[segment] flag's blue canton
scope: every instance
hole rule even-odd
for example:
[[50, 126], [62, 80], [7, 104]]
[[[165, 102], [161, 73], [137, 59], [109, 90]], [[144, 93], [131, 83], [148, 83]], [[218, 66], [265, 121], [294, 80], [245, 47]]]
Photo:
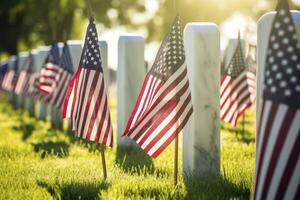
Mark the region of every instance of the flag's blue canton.
[[264, 98], [270, 100], [289, 105], [293, 107], [300, 108], [300, 44], [298, 40], [294, 24], [290, 13], [286, 1], [281, 1], [283, 5], [279, 5], [277, 9], [278, 14], [274, 19], [272, 31], [270, 35], [269, 48], [268, 48], [266, 64], [264, 86]]
[[2, 64], [1, 63], [0, 70], [0, 77], [3, 76], [4, 77], [8, 69], [9, 66], [7, 61], [6, 63]]
[[95, 19], [90, 19], [90, 21], [87, 30], [84, 47], [84, 52], [83, 57], [81, 60], [81, 66], [84, 68], [90, 69], [97, 70], [102, 72], [102, 65], [99, 47], [98, 40], [97, 32], [96, 27], [94, 20]]
[[58, 65], [60, 60], [59, 51], [58, 45], [56, 44], [54, 44], [52, 45], [46, 60], [46, 63], [52, 63]]
[[238, 37], [237, 45], [236, 49], [234, 53], [231, 61], [226, 71], [226, 74], [234, 78], [240, 75], [246, 68], [244, 56], [243, 52], [242, 47], [240, 36], [240, 33]]
[[61, 62], [61, 65], [60, 66], [67, 71], [71, 73], [75, 72], [74, 71], [74, 69], [72, 61], [71, 56], [68, 45], [67, 44], [66, 42], [64, 45], [64, 46], [60, 62]]
[[182, 35], [182, 31], [179, 17], [177, 17], [175, 22], [172, 27], [169, 33], [163, 42], [157, 54], [157, 56], [153, 65], [150, 71], [151, 74], [163, 80], [167, 80], [178, 68], [184, 64], [185, 58], [184, 48], [183, 44]]

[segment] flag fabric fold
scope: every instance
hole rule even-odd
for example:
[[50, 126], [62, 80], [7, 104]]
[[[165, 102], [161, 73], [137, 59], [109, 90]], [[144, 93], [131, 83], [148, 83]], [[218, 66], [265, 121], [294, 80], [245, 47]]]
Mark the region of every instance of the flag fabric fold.
[[43, 67], [41, 69], [39, 79], [38, 88], [41, 93], [45, 95], [47, 95], [44, 100], [47, 102], [48, 100], [49, 102], [49, 96], [53, 91], [57, 85], [57, 81], [59, 80], [60, 76], [61, 70], [59, 67], [60, 58], [59, 53], [59, 49], [57, 44], [53, 44], [48, 54]]
[[300, 44], [298, 40], [296, 29], [286, 0], [280, 0], [277, 7], [277, 11], [271, 29], [268, 46], [264, 73], [263, 94], [260, 108], [259, 119], [257, 129], [257, 139], [255, 179], [253, 199], [300, 199]]
[[74, 70], [68, 45], [65, 43], [62, 51], [62, 55], [60, 59], [59, 70], [59, 75], [56, 81], [55, 86], [52, 91], [48, 100], [50, 104], [57, 108], [57, 109], [62, 110], [64, 98], [67, 91], [68, 85], [69, 82], [72, 76]]
[[122, 136], [128, 136], [137, 142], [137, 143], [146, 153], [155, 158], [168, 146], [184, 127], [192, 113], [193, 109], [187, 74], [187, 70], [185, 62], [185, 55], [182, 37], [182, 31], [179, 17], [177, 17], [168, 34], [164, 40], [157, 54], [154, 64], [146, 76], [133, 111], [128, 121], [127, 126]]
[[18, 95], [29, 95], [30, 81], [33, 70], [34, 65], [33, 56], [30, 52], [24, 64], [23, 69], [20, 73], [17, 81], [15, 89], [15, 93]]
[[63, 115], [64, 118], [71, 118], [72, 126], [76, 136], [82, 138], [112, 147], [113, 145], [113, 134], [112, 126], [108, 104], [108, 100], [104, 83], [103, 71], [96, 27], [94, 19], [91, 19], [87, 28], [85, 41], [79, 66], [77, 70], [72, 77], [69, 83], [64, 102]]

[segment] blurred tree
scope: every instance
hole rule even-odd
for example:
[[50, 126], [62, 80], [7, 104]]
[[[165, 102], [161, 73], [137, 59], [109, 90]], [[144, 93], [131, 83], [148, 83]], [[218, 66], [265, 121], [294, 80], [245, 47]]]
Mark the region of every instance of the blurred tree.
[[[277, 0], [211, 0], [208, 1], [204, 0], [0, 0], [0, 52], [7, 52], [11, 54], [16, 54], [20, 48], [23, 50], [40, 45], [48, 45], [55, 41], [61, 41], [72, 38], [82, 38], [84, 31], [84, 25], [87, 21], [89, 15], [88, 6], [88, 2], [90, 2], [96, 18], [97, 23], [100, 23], [109, 28], [124, 25], [135, 28], [140, 27], [146, 28], [148, 32], [148, 40], [161, 40], [168, 30], [177, 10], [182, 17], [183, 24], [192, 21], [210, 21], [219, 24], [237, 11], [250, 16], [257, 20], [262, 14], [270, 10], [274, 10]], [[145, 1], [157, 1], [159, 4], [159, 9], [153, 18], [146, 22], [144, 21], [137, 23], [135, 13], [145, 13]], [[292, 9], [300, 9], [292, 3], [291, 2], [290, 3]]]
[[[179, 13], [181, 15], [183, 24], [193, 21], [204, 22], [213, 22], [219, 25], [225, 20], [231, 16], [235, 12], [239, 12], [247, 16], [251, 16], [255, 21], [263, 14], [269, 11], [274, 10], [277, 2], [277, 0], [221, 0], [159, 0], [159, 9], [156, 15], [153, 20], [149, 21], [147, 25], [149, 34], [149, 38], [147, 39], [154, 40], [161, 39], [168, 29], [173, 19], [174, 19], [175, 13]], [[295, 5], [292, 0], [289, 0], [291, 9], [295, 9], [299, 10], [300, 7]]]
[[[130, 25], [132, 24], [130, 16], [132, 12], [145, 12], [144, 1], [140, 0], [88, 0], [7, 0], [0, 0], [0, 52], [7, 52], [11, 54], [16, 54], [18, 51], [18, 44], [22, 43], [24, 47], [30, 48], [37, 45], [46, 44], [48, 45], [56, 41], [63, 41], [70, 38], [79, 38], [84, 31], [83, 24], [86, 21], [90, 14], [88, 10], [88, 2], [91, 2], [91, 7], [94, 11], [95, 16], [97, 23], [102, 23], [105, 27], [110, 27], [113, 25]], [[78, 31], [78, 26], [81, 31]]]

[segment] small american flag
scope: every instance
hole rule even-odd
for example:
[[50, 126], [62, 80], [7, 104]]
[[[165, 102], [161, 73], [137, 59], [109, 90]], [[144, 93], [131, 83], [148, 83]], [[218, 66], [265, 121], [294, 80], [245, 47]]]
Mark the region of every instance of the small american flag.
[[2, 86], [3, 81], [8, 70], [8, 63], [7, 62], [5, 63], [1, 63], [0, 70], [0, 89], [2, 90], [3, 89]]
[[7, 91], [10, 92], [14, 92], [15, 87], [18, 79], [18, 72], [17, 74], [18, 66], [18, 58], [17, 56], [13, 56], [10, 62], [12, 62], [12, 66], [9, 67], [11, 67], [6, 73], [2, 83], [2, 88]]
[[[55, 45], [52, 45], [48, 55], [45, 61], [45, 63], [40, 72], [39, 83], [38, 88], [39, 86], [39, 91], [43, 94], [48, 95], [52, 93], [56, 86], [57, 81], [60, 77], [59, 63], [60, 62], [59, 49], [56, 43]], [[49, 100], [46, 100], [48, 97], [44, 100], [47, 101]]]
[[112, 125], [108, 105], [108, 101], [104, 81], [102, 64], [98, 41], [97, 31], [94, 19], [90, 19], [86, 34], [85, 42], [80, 62], [79, 67], [71, 79], [69, 85], [64, 103], [63, 114], [63, 118], [71, 118], [72, 126], [76, 136], [92, 141], [94, 141], [112, 147], [113, 143]]
[[290, 13], [288, 4], [286, 0], [280, 0], [277, 7], [277, 12], [274, 19], [270, 35], [265, 69], [264, 74], [264, 88], [257, 134], [256, 167], [254, 191], [254, 199], [300, 199], [300, 46], [293, 20]]
[[240, 35], [238, 37], [237, 46], [229, 66], [221, 77], [221, 87], [220, 92], [221, 94], [221, 98], [220, 102], [221, 106], [220, 116], [222, 120], [231, 124], [236, 127], [238, 118], [242, 116], [246, 110], [252, 105], [255, 100], [255, 75], [251, 72], [250, 72], [246, 66], [241, 44]]
[[34, 65], [33, 60], [33, 56], [30, 52], [28, 56], [28, 57], [25, 62], [23, 68], [23, 69], [20, 73], [17, 81], [15, 89], [15, 93], [18, 95], [28, 95], [28, 90], [30, 86], [29, 84]]
[[72, 76], [73, 72], [73, 66], [68, 46], [65, 42], [63, 49], [62, 55], [60, 59], [59, 77], [56, 83], [56, 87], [54, 88], [50, 98], [49, 99], [49, 103], [54, 106], [58, 109], [61, 110], [63, 106], [63, 103], [64, 99], [68, 86], [68, 84]]
[[179, 17], [177, 17], [168, 34], [164, 40], [159, 50], [154, 63], [151, 69], [147, 74], [133, 111], [127, 124], [127, 127], [123, 135], [131, 138], [137, 142], [146, 153], [155, 158], [168, 146], [184, 127], [193, 111], [191, 100], [191, 96], [189, 88], [189, 83], [187, 75], [187, 69], [185, 63], [185, 55], [182, 37], [182, 31]]

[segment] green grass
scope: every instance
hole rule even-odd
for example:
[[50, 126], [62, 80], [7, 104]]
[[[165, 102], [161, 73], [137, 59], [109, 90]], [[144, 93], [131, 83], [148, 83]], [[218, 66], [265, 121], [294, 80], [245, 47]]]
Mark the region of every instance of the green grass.
[[[252, 181], [255, 152], [254, 133], [254, 117], [253, 112], [249, 111], [246, 118], [245, 134], [240, 133], [242, 129], [240, 125], [236, 131], [228, 125], [222, 125], [221, 142], [221, 175], [204, 179], [191, 179], [184, 181], [180, 172], [178, 187], [174, 188], [173, 183], [173, 144], [156, 159], [152, 159], [137, 148], [123, 149], [114, 148], [106, 150], [108, 177], [107, 182], [102, 179], [102, 167], [98, 145], [80, 140], [65, 132], [51, 130], [49, 122], [42, 122], [28, 116], [27, 112], [20, 110], [15, 111], [4, 96], [0, 94], [0, 199], [134, 199], [249, 199]], [[111, 104], [113, 120], [115, 123], [116, 103], [112, 100]], [[180, 155], [179, 160], [179, 173], [182, 169], [181, 165], [182, 160]], [[113, 129], [116, 130], [116, 122]], [[181, 144], [179, 148], [181, 153]]]

